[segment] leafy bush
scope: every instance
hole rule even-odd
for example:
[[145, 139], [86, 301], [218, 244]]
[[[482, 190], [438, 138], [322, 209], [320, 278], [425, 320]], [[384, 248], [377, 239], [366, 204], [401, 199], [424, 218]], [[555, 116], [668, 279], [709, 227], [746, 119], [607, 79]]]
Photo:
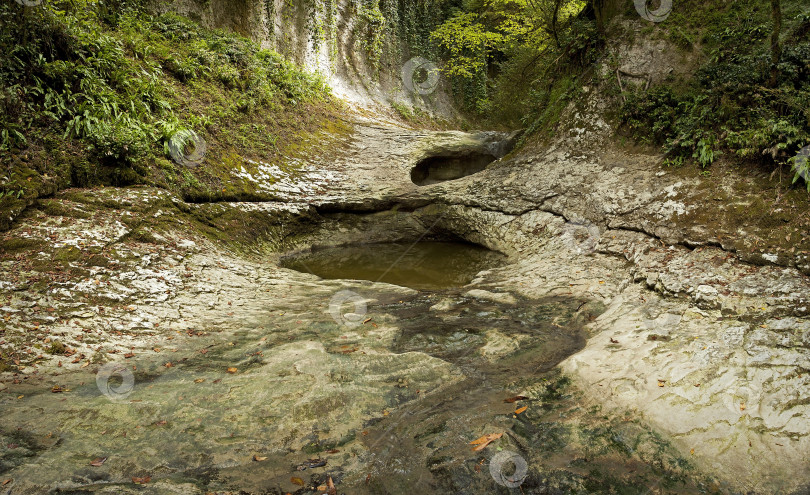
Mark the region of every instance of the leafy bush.
[[[701, 7], [696, 8], [695, 18], [703, 15], [710, 20], [702, 38], [707, 55], [706, 60], [693, 79], [686, 84], [672, 82], [638, 93], [628, 95], [620, 113], [620, 119], [626, 130], [647, 143], [661, 145], [670, 159], [692, 158], [703, 167], [710, 165], [720, 154], [725, 153], [745, 159], [765, 160], [778, 166], [787, 164], [800, 148], [810, 142], [810, 54], [810, 42], [803, 27], [808, 14], [796, 16], [785, 31], [792, 35], [784, 37], [782, 55], [778, 68], [778, 85], [771, 84], [770, 26], [767, 9], [760, 9], [757, 3], [745, 0], [729, 7], [701, 13]], [[782, 3], [788, 6], [800, 7], [789, 2]]]
[[[213, 123], [208, 117], [191, 115], [185, 108], [188, 96], [204, 92], [233, 93], [222, 99], [224, 105], [249, 114], [262, 109], [273, 109], [327, 97], [329, 90], [322, 80], [303, 72], [276, 53], [264, 50], [250, 40], [222, 31], [208, 30], [176, 14], [153, 16], [141, 9], [139, 0], [106, 0], [99, 2], [73, 0], [48, 2], [36, 7], [25, 7], [14, 2], [4, 2], [0, 8], [0, 88], [0, 150], [10, 150], [28, 146], [32, 136], [38, 139], [55, 134], [85, 149], [88, 157], [100, 165], [134, 169], [146, 159], [163, 154], [164, 144], [171, 136], [166, 129], [191, 127], [191, 122]], [[180, 84], [166, 81], [169, 74]]]

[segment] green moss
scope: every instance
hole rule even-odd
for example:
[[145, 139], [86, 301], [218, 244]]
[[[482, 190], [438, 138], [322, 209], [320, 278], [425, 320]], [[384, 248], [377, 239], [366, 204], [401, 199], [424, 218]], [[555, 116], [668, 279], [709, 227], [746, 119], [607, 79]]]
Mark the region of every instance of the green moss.
[[0, 242], [0, 254], [12, 255], [23, 252], [40, 250], [45, 247], [45, 242], [38, 239], [18, 238], [10, 238]]
[[61, 355], [65, 353], [66, 349], [65, 345], [58, 341], [52, 341], [49, 346], [46, 352], [52, 355]]
[[76, 247], [70, 246], [54, 250], [52, 254], [54, 260], [62, 262], [73, 262], [77, 261], [82, 258], [82, 251]]

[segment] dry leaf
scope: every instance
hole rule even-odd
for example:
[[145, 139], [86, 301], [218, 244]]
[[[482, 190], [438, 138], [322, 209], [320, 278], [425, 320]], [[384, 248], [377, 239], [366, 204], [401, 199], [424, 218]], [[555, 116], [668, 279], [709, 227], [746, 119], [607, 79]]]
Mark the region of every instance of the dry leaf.
[[93, 466], [98, 467], [103, 465], [108, 458], [109, 457], [99, 457], [90, 462], [90, 465]]
[[514, 414], [519, 414], [527, 410], [528, 407], [526, 406], [524, 406], [520, 408], [516, 410], [515, 410]]
[[528, 398], [528, 397], [523, 396], [519, 395], [511, 398], [505, 399], [504, 398], [504, 402], [507, 403], [513, 403], [520, 400], [524, 400]]
[[469, 443], [477, 446], [473, 448], [473, 451], [478, 451], [482, 450], [488, 446], [492, 442], [502, 437], [503, 433], [491, 434], [487, 434]]
[[327, 485], [327, 495], [337, 495], [337, 491], [332, 479], [330, 475], [328, 478]]
[[261, 456], [255, 455], [253, 456], [253, 460], [258, 462], [267, 460], [269, 458], [265, 456]]
[[133, 477], [131, 478], [134, 484], [145, 484], [150, 482], [152, 477], [148, 476], [144, 476], [146, 477]]
[[296, 477], [291, 477], [290, 482], [291, 480], [291, 483], [301, 486], [305, 486], [305, 481], [304, 483], [303, 479]]
[[227, 367], [227, 372], [233, 374], [237, 372], [238, 371], [236, 367], [229, 367], [228, 369]]
[[7, 479], [3, 481], [2, 486], [4, 486], [11, 482], [13, 480], [11, 479]]

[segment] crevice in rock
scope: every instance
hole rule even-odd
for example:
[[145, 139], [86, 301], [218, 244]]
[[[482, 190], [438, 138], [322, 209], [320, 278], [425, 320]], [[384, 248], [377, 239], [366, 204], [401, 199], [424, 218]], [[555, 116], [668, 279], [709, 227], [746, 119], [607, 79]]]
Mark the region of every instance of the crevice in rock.
[[465, 177], [483, 171], [491, 163], [497, 159], [495, 155], [487, 151], [476, 150], [443, 154], [428, 157], [418, 162], [411, 171], [411, 181], [420, 186], [425, 186]]

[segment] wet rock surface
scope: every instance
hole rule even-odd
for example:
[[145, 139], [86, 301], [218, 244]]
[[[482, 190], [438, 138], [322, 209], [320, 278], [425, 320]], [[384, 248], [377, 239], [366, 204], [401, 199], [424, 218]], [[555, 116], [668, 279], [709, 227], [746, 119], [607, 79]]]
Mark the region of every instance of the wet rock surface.
[[[474, 175], [420, 188], [409, 180], [412, 167], [435, 151], [498, 141], [490, 134], [416, 132], [381, 122], [360, 122], [343, 157], [335, 163], [308, 165], [311, 175], [291, 179], [282, 202], [188, 204], [162, 191], [146, 188], [63, 191], [28, 208], [2, 236], [0, 258], [1, 386], [3, 491], [13, 493], [81, 490], [102, 493], [313, 493], [331, 477], [344, 493], [509, 493], [498, 482], [514, 475], [496, 454], [512, 451], [527, 463], [520, 485], [525, 493], [716, 492], [792, 493], [807, 487], [810, 420], [807, 400], [809, 357], [806, 213], [789, 197], [770, 203], [753, 194], [755, 184], [720, 186], [681, 170], [661, 170], [652, 156], [582, 152], [576, 147], [601, 138], [598, 120], [571, 137], [545, 148], [528, 147]], [[508, 264], [481, 272], [464, 288], [422, 292], [380, 283], [323, 279], [278, 267], [280, 254], [361, 242], [413, 242], [423, 236], [452, 236], [507, 254]], [[491, 432], [504, 435], [480, 452], [468, 443]], [[726, 188], [735, 201], [717, 200]]]

